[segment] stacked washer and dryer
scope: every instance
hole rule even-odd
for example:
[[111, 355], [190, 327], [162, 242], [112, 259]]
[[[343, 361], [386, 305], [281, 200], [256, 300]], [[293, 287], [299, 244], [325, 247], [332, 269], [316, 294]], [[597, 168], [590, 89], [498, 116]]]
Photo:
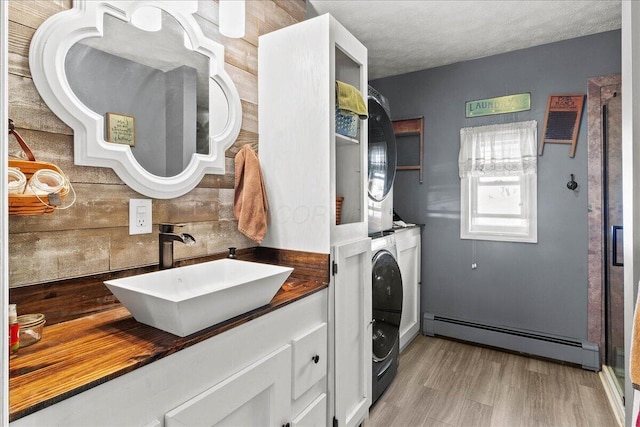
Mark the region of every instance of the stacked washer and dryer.
[[397, 257], [395, 237], [392, 230], [393, 224], [393, 185], [396, 169], [396, 142], [392, 124], [388, 101], [377, 91], [369, 85], [368, 94], [368, 170], [369, 175], [368, 192], [369, 196], [368, 209], [369, 237], [372, 237], [372, 287], [373, 341], [372, 404], [376, 402], [393, 380], [397, 372], [399, 356], [399, 331], [402, 312], [403, 288]]

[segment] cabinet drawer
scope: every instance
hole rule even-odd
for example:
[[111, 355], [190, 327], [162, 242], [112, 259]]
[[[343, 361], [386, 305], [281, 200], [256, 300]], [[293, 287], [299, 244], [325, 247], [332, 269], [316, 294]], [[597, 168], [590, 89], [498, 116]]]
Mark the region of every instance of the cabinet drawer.
[[297, 416], [291, 423], [291, 427], [324, 427], [327, 425], [326, 420], [326, 394], [322, 393]]
[[289, 366], [291, 354], [290, 346], [286, 345], [280, 349], [264, 357], [253, 364], [198, 395], [165, 414], [165, 427], [206, 426], [275, 425], [284, 424], [290, 411], [290, 375]]
[[323, 323], [301, 336], [292, 340], [292, 351], [293, 355], [292, 366], [292, 398], [296, 399], [327, 374], [327, 324]]

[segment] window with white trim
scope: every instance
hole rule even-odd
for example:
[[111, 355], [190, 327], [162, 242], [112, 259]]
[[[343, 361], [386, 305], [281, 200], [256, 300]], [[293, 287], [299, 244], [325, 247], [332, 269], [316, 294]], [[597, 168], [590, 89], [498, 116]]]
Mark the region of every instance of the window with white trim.
[[537, 121], [521, 122], [460, 129], [459, 175], [461, 180], [461, 228], [460, 235], [462, 239], [470, 239], [537, 243]]

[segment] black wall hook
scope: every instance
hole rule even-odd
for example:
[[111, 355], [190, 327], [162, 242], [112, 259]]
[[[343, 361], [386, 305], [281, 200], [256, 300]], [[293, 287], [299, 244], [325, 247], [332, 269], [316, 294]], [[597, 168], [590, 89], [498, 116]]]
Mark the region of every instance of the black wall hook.
[[574, 179], [574, 174], [571, 174], [570, 176], [570, 180], [571, 181], [567, 182], [567, 188], [571, 190], [576, 190], [577, 186], [578, 188], [578, 184]]

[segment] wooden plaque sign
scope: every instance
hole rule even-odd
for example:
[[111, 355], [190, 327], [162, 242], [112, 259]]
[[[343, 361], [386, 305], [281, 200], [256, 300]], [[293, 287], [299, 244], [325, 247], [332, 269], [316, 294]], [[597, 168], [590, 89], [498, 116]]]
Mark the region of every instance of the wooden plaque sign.
[[543, 130], [542, 142], [538, 153], [542, 155], [545, 143], [554, 143], [571, 144], [570, 157], [574, 157], [585, 96], [582, 94], [575, 94], [571, 95], [552, 95], [549, 97]]
[[523, 94], [510, 95], [492, 98], [470, 101], [466, 102], [465, 107], [465, 117], [467, 118], [476, 117], [499, 114], [511, 113], [530, 110], [531, 108], [531, 97], [530, 93], [521, 93]]

